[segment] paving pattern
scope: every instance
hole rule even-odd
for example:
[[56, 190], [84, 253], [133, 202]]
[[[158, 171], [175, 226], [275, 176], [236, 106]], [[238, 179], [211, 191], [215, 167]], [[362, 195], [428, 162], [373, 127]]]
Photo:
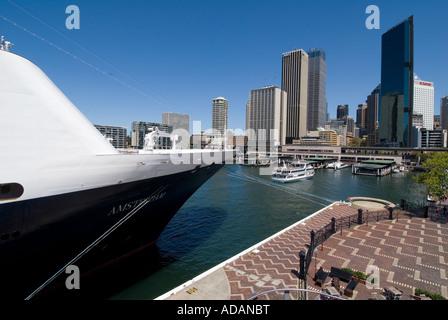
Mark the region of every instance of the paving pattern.
[[[372, 271], [379, 276], [379, 289], [369, 288], [364, 284], [358, 284], [351, 299], [368, 299], [381, 293], [384, 287], [393, 286], [403, 291], [402, 299], [409, 299], [416, 287], [447, 297], [448, 244], [448, 221], [445, 217], [433, 215], [429, 218], [410, 217], [403, 211], [397, 219], [374, 221], [337, 232], [328, 239], [319, 247], [310, 267], [307, 281], [308, 289], [319, 290], [324, 289], [315, 285], [313, 278], [316, 270], [321, 267], [328, 273], [332, 267], [348, 267], [368, 274]], [[335, 203], [284, 232], [223, 266], [230, 288], [230, 299], [240, 300], [250, 298], [254, 294], [273, 289], [290, 288], [297, 288], [298, 278], [290, 271], [299, 269], [299, 251], [306, 251], [310, 240], [310, 231], [319, 229], [330, 222], [333, 217], [356, 215], [358, 207], [343, 203]], [[284, 292], [264, 295], [259, 299], [284, 299]], [[310, 294], [308, 299], [315, 299], [317, 295]], [[327, 277], [326, 285], [330, 285], [331, 277]], [[341, 289], [347, 284], [342, 282]], [[294, 293], [290, 294], [294, 299]]]

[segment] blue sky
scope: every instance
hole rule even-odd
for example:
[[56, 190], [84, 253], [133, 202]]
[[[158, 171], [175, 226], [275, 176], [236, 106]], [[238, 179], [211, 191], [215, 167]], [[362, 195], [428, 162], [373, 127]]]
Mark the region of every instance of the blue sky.
[[[381, 46], [381, 34], [411, 15], [415, 18], [414, 48], [415, 56], [414, 69], [422, 80], [435, 82], [435, 114], [439, 114], [441, 97], [448, 95], [448, 24], [446, 20], [448, 0], [392, 0], [382, 1], [370, 0], [318, 1], [286, 0], [277, 1], [255, 0], [115, 0], [40, 0], [2, 0], [0, 4], [0, 34], [16, 45], [11, 50], [36, 63], [84, 114], [94, 124], [123, 126], [130, 129], [132, 121], [149, 121], [160, 122], [162, 112], [189, 113], [191, 121], [201, 121], [203, 130], [211, 128], [212, 100], [221, 95], [229, 100], [229, 129], [245, 129], [245, 107], [251, 90], [267, 85], [281, 86], [281, 53], [297, 49], [323, 48], [327, 58], [327, 97], [330, 116], [335, 118], [337, 105], [349, 103], [350, 115], [354, 117], [357, 108], [380, 82]], [[367, 5], [376, 5], [380, 10], [380, 30], [367, 30], [365, 22], [369, 15], [365, 13]], [[70, 14], [65, 13], [67, 5], [77, 5], [80, 11], [80, 29], [67, 29], [65, 23]], [[29, 33], [31, 32], [51, 42], [54, 46]], [[21, 26], [16, 27], [2, 16]]]

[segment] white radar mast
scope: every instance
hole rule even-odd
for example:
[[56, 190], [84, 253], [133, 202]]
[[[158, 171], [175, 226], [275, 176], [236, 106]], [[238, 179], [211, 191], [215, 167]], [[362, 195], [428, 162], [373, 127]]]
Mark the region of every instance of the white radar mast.
[[15, 45], [10, 43], [12, 42], [6, 41], [4, 40], [4, 36], [1, 36], [1, 44], [0, 49], [4, 51], [9, 51], [9, 47], [10, 48]]

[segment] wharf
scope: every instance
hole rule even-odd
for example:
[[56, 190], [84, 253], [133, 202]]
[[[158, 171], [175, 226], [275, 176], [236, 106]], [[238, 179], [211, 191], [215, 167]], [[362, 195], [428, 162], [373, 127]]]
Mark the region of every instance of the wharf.
[[[379, 278], [379, 288], [370, 288], [365, 284], [359, 283], [349, 298], [343, 291], [347, 284], [341, 281], [340, 292], [343, 298], [353, 300], [384, 299], [385, 287], [395, 287], [403, 292], [402, 300], [413, 299], [414, 289], [418, 288], [447, 297], [448, 245], [448, 218], [442, 214], [431, 211], [428, 218], [413, 216], [403, 210], [394, 210], [393, 219], [375, 220], [373, 215], [364, 224], [355, 224], [349, 229], [339, 229], [316, 249], [307, 274], [307, 289], [321, 292], [327, 287], [331, 287], [332, 277], [328, 276], [320, 288], [313, 279], [317, 270], [322, 267], [325, 272], [330, 272], [331, 267], [341, 268], [345, 267], [366, 273], [370, 270], [376, 270], [374, 274]], [[384, 200], [366, 198], [366, 202], [359, 199], [356, 203], [336, 202], [311, 215], [231, 258], [191, 280], [157, 298], [159, 300], [246, 300], [256, 294], [275, 289], [298, 288], [298, 278], [290, 271], [299, 269], [299, 251], [306, 251], [310, 241], [310, 233], [328, 225], [332, 218], [338, 219], [356, 215], [361, 207], [365, 212], [378, 210], [378, 204]], [[279, 291], [259, 296], [259, 300], [285, 300], [285, 291]], [[308, 299], [313, 300], [321, 295], [309, 292]], [[289, 299], [297, 299], [297, 292], [291, 291]]]

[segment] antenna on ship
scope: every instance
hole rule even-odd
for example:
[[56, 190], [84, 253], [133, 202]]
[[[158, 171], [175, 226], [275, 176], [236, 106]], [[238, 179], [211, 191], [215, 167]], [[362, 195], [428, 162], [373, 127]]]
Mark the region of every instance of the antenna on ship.
[[0, 49], [5, 51], [9, 51], [9, 47], [10, 48], [15, 45], [10, 43], [12, 42], [6, 41], [4, 40], [4, 36], [1, 36], [1, 45]]

